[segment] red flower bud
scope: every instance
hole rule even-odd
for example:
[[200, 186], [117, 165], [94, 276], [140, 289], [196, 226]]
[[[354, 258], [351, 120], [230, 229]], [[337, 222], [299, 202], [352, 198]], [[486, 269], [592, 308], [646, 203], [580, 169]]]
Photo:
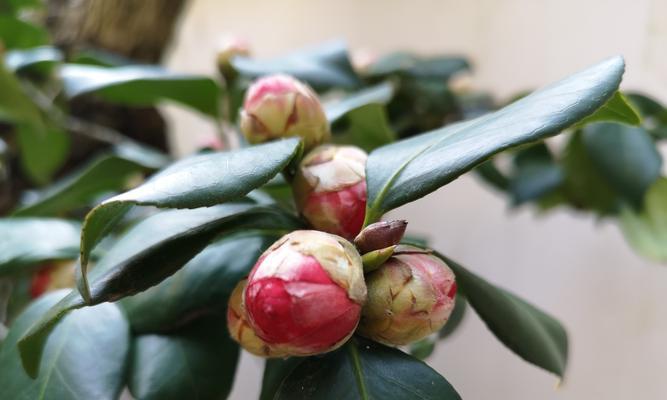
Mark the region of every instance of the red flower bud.
[[270, 346], [289, 355], [302, 356], [324, 353], [336, 349], [350, 337], [358, 324], [362, 305], [366, 298], [366, 288], [363, 277], [361, 258], [351, 243], [339, 237], [318, 231], [295, 231], [285, 236], [272, 245], [259, 259], [250, 274], [244, 302], [249, 320], [257, 335]]
[[60, 261], [46, 264], [35, 273], [33, 275], [30, 284], [30, 296], [34, 299], [40, 296], [44, 293], [64, 288], [70, 288], [74, 286], [75, 282], [75, 263], [71, 261]]
[[243, 348], [253, 354], [265, 357], [279, 357], [284, 356], [284, 354], [272, 348], [257, 336], [254, 330], [248, 322], [246, 312], [243, 303], [243, 293], [247, 285], [247, 278], [238, 283], [231, 295], [229, 300], [227, 316], [227, 323], [230, 335]]
[[319, 99], [315, 92], [307, 85], [289, 76], [283, 75], [273, 75], [257, 80], [251, 85], [246, 94], [240, 123], [241, 129], [250, 143], [260, 143], [278, 138], [293, 136], [298, 136], [302, 138], [306, 149], [310, 149], [329, 139], [330, 135], [327, 119]]
[[448, 319], [454, 307], [456, 290], [455, 276], [450, 268], [440, 259], [419, 249], [411, 247], [396, 253], [378, 269], [367, 275], [368, 299], [362, 311], [362, 317], [359, 327], [359, 333], [376, 341], [391, 345], [404, 345], [421, 339], [442, 328]]
[[315, 229], [335, 234], [351, 240], [360, 232], [364, 220], [366, 205], [366, 194], [365, 167], [367, 156], [363, 150], [352, 146], [345, 146], [323, 145], [310, 152], [301, 162], [293, 182], [293, 189], [297, 206], [300, 212]]

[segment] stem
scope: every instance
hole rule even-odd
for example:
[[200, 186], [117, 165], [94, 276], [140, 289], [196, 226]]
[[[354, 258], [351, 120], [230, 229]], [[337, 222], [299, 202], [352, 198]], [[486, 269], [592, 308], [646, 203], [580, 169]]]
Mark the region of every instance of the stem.
[[351, 339], [346, 345], [352, 364], [353, 371], [361, 399], [364, 400], [368, 400], [369, 398], [364, 379], [362, 371], [361, 362], [357, 347]]

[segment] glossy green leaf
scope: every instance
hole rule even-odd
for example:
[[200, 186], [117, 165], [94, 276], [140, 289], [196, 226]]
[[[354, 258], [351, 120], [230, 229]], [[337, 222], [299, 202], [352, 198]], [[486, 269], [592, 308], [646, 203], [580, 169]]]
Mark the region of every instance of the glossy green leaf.
[[586, 126], [583, 130], [582, 138], [587, 154], [599, 173], [614, 190], [619, 195], [636, 208], [640, 208], [643, 202], [644, 195], [649, 188], [660, 176], [662, 164], [662, 159], [650, 135], [644, 128], [615, 123], [597, 123]]
[[89, 205], [103, 194], [121, 191], [127, 187], [128, 181], [139, 174], [161, 168], [167, 164], [168, 159], [165, 155], [147, 148], [127, 143], [115, 147], [111, 153], [97, 157], [87, 165], [72, 173], [44, 189], [33, 193], [28, 203], [21, 206], [14, 214], [18, 216], [48, 216], [59, 215]]
[[47, 31], [42, 28], [17, 18], [5, 15], [0, 15], [0, 39], [6, 48], [11, 49], [21, 49], [44, 45], [48, 43], [49, 39]]
[[227, 329], [225, 317], [219, 315], [200, 318], [184, 327], [168, 334], [156, 334], [140, 335], [134, 338], [132, 349], [132, 360], [129, 374], [128, 385], [134, 398], [144, 400], [180, 400], [184, 399], [213, 400], [225, 399], [231, 390], [240, 349], [230, 338]]
[[567, 363], [568, 341], [566, 332], [557, 320], [543, 312], [516, 296], [505, 290], [495, 286], [446, 257], [439, 255], [455, 273], [458, 286], [470, 304], [494, 335], [511, 350], [525, 360], [557, 375], [563, 377]]
[[220, 89], [215, 81], [209, 77], [174, 73], [155, 66], [134, 65], [109, 68], [77, 64], [66, 64], [59, 68], [66, 95], [70, 97], [74, 97], [85, 94], [94, 93], [108, 101], [115, 103], [133, 106], [143, 106], [154, 105], [162, 100], [171, 100], [190, 107], [210, 116], [217, 117], [219, 112], [219, 97]]
[[45, 129], [42, 119], [40, 111], [31, 99], [26, 95], [17, 78], [0, 63], [0, 87], [2, 87], [2, 91], [0, 91], [0, 121], [16, 124], [32, 124], [34, 129]]
[[341, 99], [335, 101], [329, 102], [324, 105], [326, 115], [329, 122], [332, 123], [343, 117], [350, 112], [371, 104], [376, 104], [385, 105], [391, 100], [394, 94], [393, 85], [388, 82], [386, 82], [361, 90]]
[[339, 350], [320, 357], [311, 357], [306, 359], [295, 368], [283, 382], [273, 398], [277, 400], [290, 399], [316, 399], [320, 400], [361, 399], [391, 399], [395, 400], [430, 399], [446, 400], [461, 398], [448, 381], [424, 363], [398, 350], [365, 340], [355, 338]]
[[641, 122], [641, 118], [638, 112], [623, 94], [617, 91], [607, 102], [594, 113], [581, 121], [577, 126], [582, 126], [594, 122], [615, 122], [633, 125], [639, 125]]
[[619, 200], [614, 190], [600, 173], [587, 152], [581, 132], [575, 132], [571, 137], [563, 153], [562, 162], [565, 173], [564, 191], [568, 202], [576, 208], [592, 210], [602, 215], [612, 214], [618, 211]]
[[305, 360], [305, 358], [299, 357], [291, 357], [287, 358], [276, 358], [266, 359], [262, 381], [262, 386], [259, 400], [273, 400], [276, 393], [284, 381], [296, 367], [298, 365]]
[[23, 268], [53, 260], [76, 259], [79, 253], [80, 231], [80, 224], [76, 222], [52, 218], [1, 218], [0, 223], [0, 274], [12, 273]]
[[650, 259], [661, 262], [667, 262], [667, 179], [662, 178], [655, 182], [646, 194], [642, 210], [639, 212], [628, 207], [622, 209], [619, 219], [621, 229], [628, 243], [640, 254]]
[[147, 205], [172, 208], [189, 208], [206, 207], [241, 198], [251, 191], [263, 185], [284, 169], [299, 152], [300, 140], [292, 138], [229, 152], [198, 155], [178, 161], [154, 176], [141, 186], [107, 200], [92, 210], [87, 216], [83, 227], [81, 248], [82, 266], [85, 269], [91, 250], [113, 227], [132, 205]]
[[322, 90], [334, 87], [352, 88], [361, 84], [349, 60], [347, 47], [343, 42], [335, 41], [321, 44], [319, 46], [298, 51], [288, 55], [268, 60], [262, 60], [245, 57], [236, 57], [232, 59], [232, 65], [239, 74], [247, 78], [253, 79], [261, 76], [279, 73], [291, 75], [298, 79], [305, 81], [318, 90]]
[[44, 184], [48, 182], [60, 167], [64, 164], [67, 159], [70, 146], [70, 138], [68, 133], [58, 128], [48, 127], [45, 129], [39, 124], [22, 124], [17, 127], [17, 140], [20, 150], [20, 161], [23, 169], [33, 182], [40, 184]]
[[8, 51], [5, 55], [5, 64], [9, 70], [17, 72], [29, 69], [36, 69], [40, 71], [48, 70], [54, 65], [63, 61], [63, 56], [60, 50], [51, 46], [40, 46], [34, 48]]
[[514, 163], [514, 170], [509, 182], [509, 191], [512, 197], [513, 203], [517, 205], [530, 201], [537, 200], [551, 193], [560, 187], [564, 181], [564, 172], [561, 166], [556, 163], [552, 155], [547, 147], [544, 143], [539, 143], [520, 150], [515, 154]]
[[454, 56], [420, 57], [413, 54], [402, 52], [398, 52], [384, 56], [371, 65], [367, 71], [367, 75], [372, 76], [383, 76], [400, 73], [416, 78], [445, 81], [455, 74], [470, 69], [470, 66], [466, 58]]
[[556, 134], [574, 123], [591, 114], [613, 96], [620, 83], [624, 67], [623, 58], [615, 57], [533, 93], [497, 111], [472, 120], [448, 126], [434, 131], [378, 148], [370, 154], [367, 165], [368, 205], [366, 217], [366, 224], [376, 221], [385, 212], [417, 199], [450, 182], [494, 154], [511, 147], [543, 139]]
[[53, 332], [46, 343], [43, 360], [36, 379], [31, 379], [22, 368], [16, 342], [40, 316], [61, 299], [68, 291], [59, 291], [45, 295], [29, 306], [15, 322], [12, 326], [0, 353], [0, 387], [2, 387], [2, 398], [19, 400], [64, 399], [100, 399], [117, 400], [125, 382], [125, 372], [129, 354], [130, 340], [129, 326], [119, 308], [113, 304], [104, 304], [91, 308], [80, 310], [67, 316]]
[[134, 332], [156, 332], [180, 325], [197, 315], [222, 309], [235, 286], [248, 273], [263, 251], [280, 237], [280, 232], [249, 231], [231, 235], [211, 244], [191, 260], [180, 270], [156, 286], [138, 294], [124, 299], [122, 303]]

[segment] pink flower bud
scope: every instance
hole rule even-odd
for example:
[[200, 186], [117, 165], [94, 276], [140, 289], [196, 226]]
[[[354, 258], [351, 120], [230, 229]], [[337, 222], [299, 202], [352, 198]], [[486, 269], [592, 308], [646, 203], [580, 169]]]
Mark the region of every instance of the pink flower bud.
[[284, 354], [272, 348], [257, 336], [254, 330], [248, 322], [246, 312], [243, 303], [243, 293], [247, 285], [247, 278], [238, 283], [231, 295], [228, 303], [227, 322], [230, 336], [246, 350], [251, 353], [259, 356], [268, 357], [282, 357]]
[[250, 44], [244, 39], [237, 36], [229, 35], [231, 36], [224, 36], [220, 41], [217, 54], [217, 63], [220, 68], [225, 68], [230, 65], [231, 59], [236, 56], [250, 56]]
[[300, 356], [312, 355], [331, 351], [343, 344], [353, 333], [359, 321], [362, 305], [367, 298], [360, 256], [351, 243], [339, 237], [318, 231], [295, 231], [285, 236], [272, 245], [259, 259], [250, 274], [244, 298], [247, 315], [257, 335], [270, 346], [289, 355]]
[[366, 194], [365, 167], [367, 156], [363, 150], [352, 146], [345, 146], [323, 145], [310, 152], [301, 162], [293, 182], [293, 189], [298, 210], [315, 229], [335, 234], [351, 240], [360, 232], [364, 220], [366, 205]]
[[298, 136], [302, 138], [306, 149], [310, 149], [329, 139], [330, 135], [327, 119], [317, 95], [309, 86], [289, 76], [283, 75], [271, 75], [255, 81], [247, 91], [240, 122], [241, 129], [250, 143], [259, 143], [283, 137]]
[[442, 328], [448, 319], [454, 307], [456, 290], [455, 276], [450, 268], [440, 259], [413, 246], [406, 250], [404, 246], [403, 251], [396, 253], [378, 269], [367, 275], [368, 299], [362, 311], [362, 317], [359, 327], [359, 333], [376, 341], [390, 345], [404, 345], [421, 339]]

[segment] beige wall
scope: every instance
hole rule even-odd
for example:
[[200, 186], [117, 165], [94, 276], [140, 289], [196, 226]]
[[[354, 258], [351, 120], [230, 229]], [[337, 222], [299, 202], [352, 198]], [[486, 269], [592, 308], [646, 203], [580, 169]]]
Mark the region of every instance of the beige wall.
[[[396, 211], [394, 215], [409, 219], [412, 230], [431, 234], [436, 247], [488, 278], [522, 296], [558, 317], [569, 330], [572, 348], [567, 379], [557, 388], [557, 379], [523, 362], [499, 344], [472, 312], [452, 340], [442, 344], [429, 363], [448, 378], [466, 399], [667, 399], [667, 344], [667, 268], [640, 259], [629, 249], [613, 224], [563, 210], [540, 218], [531, 209], [509, 211], [503, 198], [466, 176], [418, 203]], [[233, 33], [248, 38], [258, 57], [277, 55], [294, 48], [341, 37], [353, 47], [382, 52], [407, 48], [426, 53], [457, 52], [470, 55], [475, 65], [475, 85], [505, 97], [523, 88], [542, 85], [613, 54], [624, 54], [627, 64], [624, 88], [645, 89], [667, 101], [667, 0], [538, 1], [534, 0], [402, 1], [397, 0], [277, 1], [245, 1], [192, 0], [168, 63], [174, 70], [213, 73], [214, 50], [220, 34]], [[184, 153], [212, 126], [189, 112], [168, 107], [175, 126], [174, 139]], [[244, 355], [233, 399], [253, 398], [258, 390], [262, 362]]]

